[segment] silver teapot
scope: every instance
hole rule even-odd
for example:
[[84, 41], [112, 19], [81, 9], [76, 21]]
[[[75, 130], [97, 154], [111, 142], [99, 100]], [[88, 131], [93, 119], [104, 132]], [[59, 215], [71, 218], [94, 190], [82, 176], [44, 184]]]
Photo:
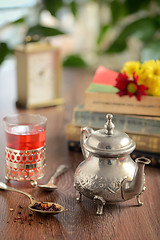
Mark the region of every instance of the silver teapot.
[[114, 125], [112, 121], [113, 116], [110, 114], [106, 115], [107, 121], [104, 126], [104, 129], [97, 130], [95, 131], [91, 128], [86, 127], [81, 129], [81, 135], [80, 140], [82, 152], [84, 156], [85, 160], [79, 164], [76, 170], [74, 178], [74, 186], [79, 193], [78, 201], [81, 201], [83, 195], [91, 199], [93, 199], [97, 206], [97, 214], [100, 215], [103, 213], [103, 206], [107, 203], [115, 203], [125, 201], [135, 197], [137, 198], [138, 206], [140, 206], [143, 204], [140, 200], [140, 196], [145, 189], [145, 179], [144, 168], [145, 164], [149, 164], [150, 160], [144, 157], [138, 158], [134, 161], [130, 156], [130, 153], [135, 149], [136, 145], [134, 141], [125, 133], [121, 131], [114, 129]]

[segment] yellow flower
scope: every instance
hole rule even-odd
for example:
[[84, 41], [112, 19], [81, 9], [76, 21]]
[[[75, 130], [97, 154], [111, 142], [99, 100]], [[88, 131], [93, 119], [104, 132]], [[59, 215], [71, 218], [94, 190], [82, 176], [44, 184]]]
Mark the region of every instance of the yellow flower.
[[144, 85], [148, 87], [149, 88], [147, 92], [149, 96], [150, 95], [155, 96], [160, 96], [160, 60], [154, 61], [155, 60], [152, 60], [145, 62], [142, 64], [141, 65], [141, 72], [139, 76], [139, 83]]
[[157, 96], [159, 96], [160, 98], [160, 60], [149, 60], [151, 61], [147, 61], [141, 64], [140, 63], [139, 61], [129, 61], [125, 63], [121, 71], [121, 73], [126, 73], [128, 77], [132, 79], [133, 78], [133, 74], [135, 71], [135, 76], [137, 76], [139, 77], [138, 82], [140, 84], [142, 84], [148, 87], [149, 88], [147, 92], [148, 95]]
[[160, 76], [160, 60], [155, 60], [157, 61], [151, 60], [146, 62], [145, 62], [142, 64], [141, 65], [142, 70], [146, 72], [147, 70], [147, 72], [156, 76]]
[[129, 78], [133, 78], [133, 73], [135, 72], [136, 77], [138, 74], [138, 77], [141, 71], [140, 67], [141, 65], [139, 61], [129, 61], [125, 63], [121, 71], [121, 73], [124, 73], [125, 72]]

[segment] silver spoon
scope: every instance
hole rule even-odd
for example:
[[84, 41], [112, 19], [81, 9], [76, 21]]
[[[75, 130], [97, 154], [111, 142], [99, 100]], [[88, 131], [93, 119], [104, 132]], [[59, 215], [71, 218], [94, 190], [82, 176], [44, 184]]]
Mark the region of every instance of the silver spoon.
[[56, 189], [57, 189], [57, 187], [54, 183], [54, 180], [59, 176], [68, 170], [68, 166], [62, 164], [62, 165], [59, 166], [56, 171], [50, 179], [48, 183], [47, 184], [39, 185], [37, 186], [40, 188], [47, 191], [52, 191]]
[[[31, 203], [28, 207], [30, 210], [36, 212], [46, 214], [52, 214], [54, 215], [62, 212], [65, 211], [64, 207], [56, 203], [50, 202], [39, 202], [34, 199], [30, 194], [19, 190], [8, 186], [5, 183], [1, 182], [0, 183], [0, 189], [3, 190], [7, 190], [17, 192], [25, 195], [30, 199]], [[57, 210], [40, 210], [35, 208], [37, 204], [40, 205], [40, 204], [45, 205], [45, 204], [49, 207], [53, 204], [59, 209]]]

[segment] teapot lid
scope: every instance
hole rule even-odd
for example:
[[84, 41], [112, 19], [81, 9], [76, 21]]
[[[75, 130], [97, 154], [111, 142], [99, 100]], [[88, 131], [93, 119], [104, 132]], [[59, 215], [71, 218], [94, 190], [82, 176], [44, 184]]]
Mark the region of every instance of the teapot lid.
[[106, 115], [107, 121], [104, 126], [104, 129], [96, 130], [98, 131], [93, 131], [84, 142], [83, 147], [88, 151], [96, 155], [102, 156], [117, 157], [124, 155], [129, 154], [135, 149], [136, 145], [134, 141], [124, 132], [114, 129], [115, 127], [113, 123], [112, 122], [113, 115], [112, 114], [108, 114]]

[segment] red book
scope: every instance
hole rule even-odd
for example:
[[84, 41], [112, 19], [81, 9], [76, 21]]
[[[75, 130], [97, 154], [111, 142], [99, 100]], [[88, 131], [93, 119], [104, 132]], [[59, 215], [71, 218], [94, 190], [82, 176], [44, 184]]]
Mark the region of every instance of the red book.
[[118, 72], [113, 71], [106, 68], [102, 66], [99, 66], [96, 72], [92, 81], [92, 83], [106, 85], [110, 85], [114, 86], [116, 82], [115, 81], [116, 77], [118, 76]]

